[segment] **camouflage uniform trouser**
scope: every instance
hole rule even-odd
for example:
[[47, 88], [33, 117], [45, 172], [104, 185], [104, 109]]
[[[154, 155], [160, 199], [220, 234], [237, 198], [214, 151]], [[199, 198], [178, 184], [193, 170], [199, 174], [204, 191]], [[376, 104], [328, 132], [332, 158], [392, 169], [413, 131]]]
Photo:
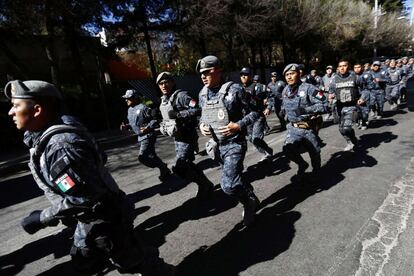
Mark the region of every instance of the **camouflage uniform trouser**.
[[305, 162], [301, 156], [301, 153], [308, 152], [311, 159], [312, 165], [314, 169], [319, 169], [321, 164], [320, 150], [321, 151], [318, 137], [312, 129], [303, 129], [295, 127], [291, 124], [287, 124], [287, 133], [283, 148], [285, 155], [292, 161], [298, 164]]
[[167, 169], [167, 165], [157, 156], [155, 151], [156, 135], [151, 135], [146, 138], [142, 140], [139, 141], [140, 146], [139, 149], [139, 154], [138, 158], [141, 163], [148, 167], [153, 168], [157, 167], [161, 170], [163, 170]]
[[260, 117], [260, 118], [256, 120], [253, 124], [247, 126], [247, 131], [249, 140], [255, 147], [260, 153], [265, 154], [270, 151], [270, 149], [266, 142], [263, 140], [266, 127], [266, 118], [264, 117]]
[[395, 103], [396, 103], [400, 96], [400, 85], [398, 84], [394, 84], [396, 85], [388, 85], [386, 86], [385, 95], [385, 100], [387, 100], [390, 104]]
[[280, 114], [281, 110], [282, 102], [280, 99], [275, 99], [274, 106], [274, 111], [279, 120], [282, 130], [286, 128], [286, 121], [283, 114]]
[[189, 143], [181, 141], [175, 141], [176, 160], [175, 164], [172, 168], [173, 172], [180, 177], [189, 181], [197, 183], [199, 185], [203, 185], [207, 183], [210, 184], [210, 182], [205, 175], [203, 171], [196, 166], [193, 162], [195, 159], [194, 153], [196, 141]]
[[[145, 258], [141, 244], [135, 239], [133, 231], [133, 221], [131, 216], [133, 209], [133, 205], [128, 202], [125, 198], [125, 194], [122, 193], [123, 197], [120, 201], [121, 206], [107, 206], [115, 213], [110, 215], [111, 219], [98, 219], [87, 222], [78, 222], [74, 235], [74, 240], [71, 252], [72, 260], [76, 268], [82, 271], [88, 271], [98, 265], [109, 259], [121, 270], [127, 270], [144, 264]], [[119, 211], [113, 211], [119, 207]]]
[[370, 107], [368, 102], [364, 104], [366, 105], [361, 105], [357, 106], [357, 111], [358, 109], [359, 116], [361, 120], [361, 125], [363, 126], [367, 126], [367, 124], [369, 116]]
[[385, 101], [385, 95], [384, 90], [372, 90], [370, 95], [371, 97], [371, 109], [378, 112], [377, 113], [378, 115], [382, 115]]
[[239, 197], [244, 194], [251, 192], [252, 190], [251, 186], [245, 185], [242, 180], [243, 164], [245, 156], [247, 149], [247, 144], [246, 140], [241, 142], [230, 142], [219, 146], [220, 158], [220, 162], [222, 166], [222, 173], [220, 183], [222, 190], [227, 194], [232, 196]]
[[357, 111], [357, 107], [355, 106], [349, 106], [347, 107], [343, 107], [340, 112], [340, 115], [339, 130], [342, 135], [346, 140], [348, 142], [356, 143], [356, 141], [355, 132], [353, 128], [353, 124], [355, 121]]

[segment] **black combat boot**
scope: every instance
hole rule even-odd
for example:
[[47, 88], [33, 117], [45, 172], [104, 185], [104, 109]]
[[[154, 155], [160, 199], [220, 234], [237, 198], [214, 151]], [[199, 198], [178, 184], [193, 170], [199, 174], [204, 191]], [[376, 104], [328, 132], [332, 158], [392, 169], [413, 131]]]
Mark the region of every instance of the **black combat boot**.
[[243, 223], [246, 227], [251, 225], [254, 224], [256, 211], [260, 203], [259, 199], [257, 197], [252, 190], [239, 197], [239, 201], [243, 204], [243, 208], [244, 208], [242, 215], [243, 219]]

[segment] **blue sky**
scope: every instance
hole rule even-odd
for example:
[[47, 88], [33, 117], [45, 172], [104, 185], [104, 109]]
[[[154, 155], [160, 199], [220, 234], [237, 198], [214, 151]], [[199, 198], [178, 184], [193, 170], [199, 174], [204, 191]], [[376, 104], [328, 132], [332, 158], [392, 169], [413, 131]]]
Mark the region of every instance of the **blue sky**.
[[406, 0], [406, 4], [405, 2], [406, 7], [412, 7], [414, 4], [414, 0]]

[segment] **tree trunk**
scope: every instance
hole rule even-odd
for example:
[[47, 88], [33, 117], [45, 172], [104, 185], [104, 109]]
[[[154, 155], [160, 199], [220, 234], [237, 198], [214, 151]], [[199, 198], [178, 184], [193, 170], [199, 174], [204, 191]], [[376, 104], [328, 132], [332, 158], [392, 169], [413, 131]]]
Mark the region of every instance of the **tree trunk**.
[[259, 48], [260, 64], [260, 79], [264, 82], [266, 78], [265, 77], [265, 59], [263, 51], [263, 47], [262, 42], [259, 44]]
[[46, 8], [45, 6], [46, 13], [46, 17], [45, 19], [46, 21], [47, 37], [45, 45], [45, 50], [48, 61], [50, 66], [50, 70], [52, 82], [59, 89], [61, 88], [60, 73], [59, 69], [58, 64], [56, 61], [55, 49], [54, 38], [54, 31], [53, 24], [51, 16], [51, 12], [49, 4], [49, 2], [46, 2]]
[[233, 42], [234, 42], [232, 34], [227, 35], [229, 36], [223, 36], [225, 44], [228, 63], [229, 68], [227, 69], [232, 69], [236, 68], [235, 57], [234, 59], [233, 50]]
[[142, 30], [144, 34], [145, 44], [146, 42], [147, 53], [151, 71], [152, 77], [154, 81], [155, 82], [157, 75], [157, 71], [155, 65], [152, 49], [151, 45], [151, 41], [148, 29], [147, 20], [148, 20], [144, 7], [140, 7], [140, 13], [141, 13], [139, 18], [142, 20]]
[[13, 53], [4, 41], [6, 41], [7, 40], [2, 37], [0, 37], [0, 49], [4, 54], [5, 57], [11, 65], [15, 68], [19, 75], [18, 78], [25, 80], [27, 80], [29, 75], [28, 73], [29, 71], [27, 67], [23, 63], [19, 61], [18, 57]]
[[251, 64], [253, 71], [254, 74], [256, 74], [256, 49], [254, 43], [250, 43], [251, 55]]
[[87, 89], [84, 70], [82, 59], [78, 46], [76, 41], [78, 37], [75, 30], [73, 25], [65, 18], [63, 19], [65, 38], [68, 44], [72, 57], [75, 67], [75, 76], [77, 77], [77, 81], [80, 86], [82, 94], [84, 94], [84, 96], [89, 96], [89, 93]]

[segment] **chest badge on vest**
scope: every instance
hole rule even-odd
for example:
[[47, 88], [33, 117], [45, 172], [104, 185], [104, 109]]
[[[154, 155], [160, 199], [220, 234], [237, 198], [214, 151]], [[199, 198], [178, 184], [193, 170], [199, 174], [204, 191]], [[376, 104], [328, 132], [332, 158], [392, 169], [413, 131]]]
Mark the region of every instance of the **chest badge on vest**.
[[225, 114], [223, 110], [224, 109], [219, 109], [218, 114], [218, 119], [220, 120], [224, 120], [225, 118]]
[[299, 95], [300, 97], [304, 97], [306, 94], [306, 92], [304, 91], [299, 91]]

